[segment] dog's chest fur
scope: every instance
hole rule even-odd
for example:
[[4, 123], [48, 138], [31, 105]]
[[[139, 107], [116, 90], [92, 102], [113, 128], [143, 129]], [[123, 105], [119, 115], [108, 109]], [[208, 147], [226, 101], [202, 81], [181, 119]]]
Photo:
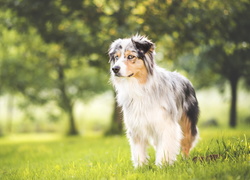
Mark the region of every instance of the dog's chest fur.
[[[128, 131], [132, 132], [141, 136], [148, 137], [156, 136], [163, 126], [167, 125], [168, 118], [169, 114], [167, 109], [167, 105], [162, 103], [162, 97], [155, 95], [160, 93], [154, 92], [160, 90], [158, 88], [149, 83], [144, 85], [141, 85], [137, 82], [132, 79], [127, 80], [123, 78], [123, 82], [119, 82], [115, 84], [117, 91], [117, 100], [119, 104], [123, 108], [125, 124]], [[151, 95], [154, 94], [154, 96]]]

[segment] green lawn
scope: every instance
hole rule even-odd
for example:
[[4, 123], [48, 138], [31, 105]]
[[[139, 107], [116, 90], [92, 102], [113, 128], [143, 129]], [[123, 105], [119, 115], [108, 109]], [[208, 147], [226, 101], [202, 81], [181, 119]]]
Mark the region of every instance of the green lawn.
[[178, 161], [172, 166], [167, 166], [163, 168], [159, 168], [154, 165], [154, 153], [153, 149], [149, 149], [151, 158], [149, 166], [137, 169], [134, 169], [130, 160], [130, 152], [128, 143], [125, 137], [68, 137], [68, 138], [56, 136], [42, 135], [29, 135], [14, 137], [8, 137], [0, 138], [0, 179], [53, 179], [142, 179], [167, 179], [171, 180], [184, 179], [250, 179], [250, 149], [249, 145], [250, 139], [250, 131], [246, 129], [244, 130], [234, 130], [204, 129], [200, 130], [201, 137], [200, 141], [196, 147], [192, 152], [191, 157], [200, 156], [205, 156], [211, 154], [220, 154], [221, 158], [215, 161], [201, 162], [194, 162], [190, 159], [185, 161], [179, 156]]

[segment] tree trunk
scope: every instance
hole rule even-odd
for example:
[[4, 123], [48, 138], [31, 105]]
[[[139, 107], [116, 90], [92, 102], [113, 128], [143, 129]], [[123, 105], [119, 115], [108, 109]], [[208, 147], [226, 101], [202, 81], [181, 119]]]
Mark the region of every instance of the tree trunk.
[[106, 132], [106, 135], [119, 135], [123, 133], [123, 120], [122, 109], [119, 105], [118, 107], [118, 104], [116, 100], [114, 104], [114, 108], [113, 112], [111, 125], [110, 129]]
[[229, 123], [230, 127], [236, 127], [237, 123], [237, 90], [238, 78], [236, 77], [230, 79], [231, 93], [231, 100], [230, 115], [230, 119]]
[[68, 135], [77, 135], [78, 133], [76, 128], [74, 116], [73, 111], [73, 103], [72, 103], [70, 98], [67, 94], [65, 84], [65, 80], [64, 69], [62, 65], [58, 62], [57, 65], [58, 78], [59, 88], [61, 92], [61, 106], [67, 113], [69, 120], [69, 130]]
[[12, 131], [12, 125], [13, 113], [14, 103], [14, 99], [12, 95], [9, 95], [8, 100], [8, 107], [7, 105], [8, 109], [7, 111], [8, 111], [7, 115], [8, 113], [8, 119], [7, 117], [8, 123], [8, 127], [7, 125], [8, 130], [8, 134], [9, 132], [11, 135]]
[[70, 105], [70, 107], [68, 111], [69, 118], [70, 128], [68, 134], [69, 135], [78, 135], [78, 132], [76, 128], [74, 115], [73, 112], [73, 105]]

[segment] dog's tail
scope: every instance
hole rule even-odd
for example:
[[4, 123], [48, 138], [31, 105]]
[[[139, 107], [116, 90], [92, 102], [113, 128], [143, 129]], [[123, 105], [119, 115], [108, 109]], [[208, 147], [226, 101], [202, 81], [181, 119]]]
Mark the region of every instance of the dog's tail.
[[183, 134], [184, 136], [181, 143], [183, 155], [187, 156], [189, 155], [189, 151], [194, 147], [198, 139], [198, 130], [196, 125], [197, 125], [199, 113], [199, 109], [198, 102], [196, 96], [196, 94], [192, 85], [190, 82], [185, 82], [185, 84], [183, 84], [183, 88], [185, 96], [185, 98], [183, 101], [183, 113], [180, 124], [182, 128]]
[[197, 133], [197, 129], [196, 126], [198, 121], [199, 111], [198, 101], [197, 100], [195, 91], [191, 83], [189, 82], [185, 82], [184, 89], [185, 96], [184, 103], [184, 112], [189, 120], [191, 124], [191, 132], [194, 137]]

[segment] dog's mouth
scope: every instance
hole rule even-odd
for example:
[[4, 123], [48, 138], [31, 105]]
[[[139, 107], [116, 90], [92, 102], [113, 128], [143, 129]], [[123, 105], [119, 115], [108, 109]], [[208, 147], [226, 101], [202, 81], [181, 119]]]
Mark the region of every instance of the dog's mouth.
[[120, 77], [131, 77], [135, 74], [133, 73], [131, 73], [131, 74], [127, 76], [123, 76], [119, 73], [115, 73], [115, 76]]
[[128, 77], [132, 77], [134, 74], [135, 73], [130, 73], [132, 74], [128, 75]]

